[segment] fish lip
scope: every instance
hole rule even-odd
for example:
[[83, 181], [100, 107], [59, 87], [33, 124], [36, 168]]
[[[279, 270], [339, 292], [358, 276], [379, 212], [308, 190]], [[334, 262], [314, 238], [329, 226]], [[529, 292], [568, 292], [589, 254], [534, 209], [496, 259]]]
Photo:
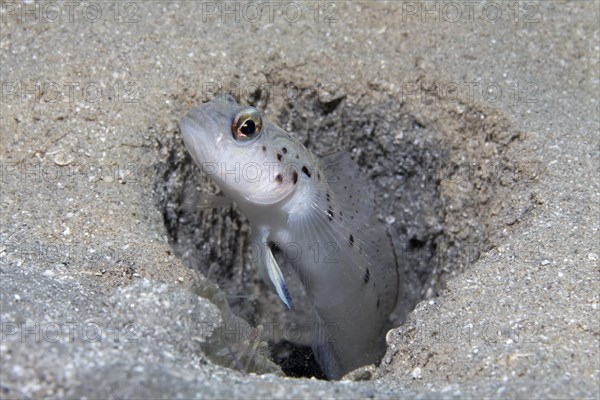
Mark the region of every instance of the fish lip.
[[219, 152], [219, 144], [225, 139], [225, 135], [230, 134], [229, 130], [230, 123], [224, 124], [224, 121], [232, 120], [236, 110], [240, 107], [234, 97], [228, 94], [223, 94], [214, 98], [209, 101], [191, 109], [187, 113], [180, 121], [180, 128], [186, 148], [198, 166], [202, 167], [203, 163], [213, 163], [221, 161], [218, 157]]
[[180, 121], [180, 129], [184, 142], [186, 148], [196, 163], [200, 166], [204, 163], [213, 161], [216, 151], [216, 136], [218, 132], [217, 126], [210, 119], [210, 111], [205, 104], [199, 107], [191, 109]]

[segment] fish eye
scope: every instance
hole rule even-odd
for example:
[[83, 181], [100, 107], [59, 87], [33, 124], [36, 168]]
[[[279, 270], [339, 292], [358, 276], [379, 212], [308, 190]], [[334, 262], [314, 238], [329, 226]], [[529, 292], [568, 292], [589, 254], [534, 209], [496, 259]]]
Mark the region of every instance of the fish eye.
[[262, 128], [262, 119], [259, 112], [255, 109], [251, 107], [242, 110], [234, 117], [232, 124], [232, 134], [237, 141], [246, 141], [252, 139], [258, 135]]

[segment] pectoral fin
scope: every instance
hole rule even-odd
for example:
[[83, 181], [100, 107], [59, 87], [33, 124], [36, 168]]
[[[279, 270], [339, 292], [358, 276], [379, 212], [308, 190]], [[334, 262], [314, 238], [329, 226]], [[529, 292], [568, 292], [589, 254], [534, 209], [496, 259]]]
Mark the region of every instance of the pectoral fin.
[[270, 248], [267, 243], [266, 238], [260, 238], [253, 239], [253, 250], [258, 253], [254, 255], [254, 259], [264, 280], [268, 277], [270, 281], [273, 285], [278, 295], [287, 307], [291, 309], [291, 298], [288, 290], [286, 286], [284, 277], [274, 257]]

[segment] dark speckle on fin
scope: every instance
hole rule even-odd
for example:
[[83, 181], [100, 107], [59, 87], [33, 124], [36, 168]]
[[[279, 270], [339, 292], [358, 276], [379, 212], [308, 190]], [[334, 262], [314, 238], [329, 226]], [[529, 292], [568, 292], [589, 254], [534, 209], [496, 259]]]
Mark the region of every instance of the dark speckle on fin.
[[302, 172], [309, 177], [311, 177], [311, 174], [308, 168], [306, 167], [308, 166], [303, 166], [302, 168]]
[[293, 308], [293, 305], [291, 297], [289, 291], [285, 282], [283, 282], [282, 285], [283, 292], [287, 301], [286, 305], [291, 309]]
[[374, 198], [368, 189], [369, 185], [363, 174], [359, 169], [357, 164], [352, 159], [349, 153], [343, 152], [338, 152], [324, 157], [321, 161], [321, 165], [327, 182], [335, 198], [336, 205], [345, 213], [357, 215], [361, 216], [360, 221], [366, 221], [374, 214]]
[[331, 207], [329, 207], [327, 211], [328, 219], [330, 221], [334, 220], [333, 219], [334, 213]]
[[344, 213], [344, 218], [340, 221], [336, 218], [333, 229], [339, 234], [339, 246], [345, 246], [348, 256], [348, 265], [353, 264], [361, 273], [355, 277], [361, 280], [360, 284], [367, 285], [378, 293], [379, 305], [380, 312], [390, 312], [394, 305], [399, 292], [401, 288], [398, 262], [385, 226], [375, 218], [375, 201], [366, 177], [352, 159], [349, 153], [341, 152], [323, 157], [320, 163], [324, 181], [328, 184], [331, 202], [327, 202], [323, 198], [321, 206], [324, 211], [334, 205], [336, 212]]
[[[364, 187], [361, 195], [355, 194], [355, 209], [348, 206], [347, 195], [343, 190], [339, 192], [330, 185], [313, 185], [308, 187], [311, 200], [307, 207], [291, 215], [288, 220], [291, 238], [300, 238], [306, 249], [314, 243], [331, 244], [336, 251], [333, 263], [323, 256], [316, 260], [313, 256], [306, 257], [294, 267], [306, 268], [305, 288], [312, 301], [318, 316], [326, 318], [327, 325], [338, 327], [334, 340], [313, 341], [313, 352], [329, 379], [336, 379], [360, 365], [377, 362], [380, 356], [373, 353], [360, 361], [356, 361], [380, 346], [376, 352], [385, 352], [385, 342], [380, 340], [387, 327], [388, 318], [396, 303], [400, 286], [397, 264], [391, 241], [383, 224], [373, 217], [364, 218], [366, 214], [372, 214], [374, 206], [361, 201], [367, 191]], [[339, 214], [344, 204], [344, 219], [340, 222]], [[358, 179], [347, 184], [349, 190]], [[287, 302], [287, 293], [281, 296]], [[364, 211], [357, 215], [358, 210]], [[327, 202], [327, 192], [330, 198]]]

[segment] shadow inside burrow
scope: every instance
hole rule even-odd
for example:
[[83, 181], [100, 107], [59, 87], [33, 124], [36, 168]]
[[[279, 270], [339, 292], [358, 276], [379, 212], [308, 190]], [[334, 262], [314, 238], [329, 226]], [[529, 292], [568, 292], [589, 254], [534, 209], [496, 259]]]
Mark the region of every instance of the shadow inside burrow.
[[[314, 154], [321, 156], [342, 150], [350, 152], [371, 185], [375, 196], [377, 217], [385, 224], [393, 241], [398, 262], [404, 276], [403, 293], [395, 310], [395, 321], [398, 326], [421, 300], [439, 295], [448, 277], [478, 259], [480, 253], [494, 247], [493, 238], [507, 222], [504, 201], [514, 184], [514, 169], [509, 148], [522, 137], [503, 116], [485, 107], [471, 104], [449, 104], [442, 101], [429, 103], [409, 102], [389, 96], [363, 97], [356, 103], [347, 102], [341, 97], [326, 102], [312, 89], [300, 91], [294, 99], [280, 99], [270, 103], [268, 95], [258, 89], [250, 99], [242, 99], [242, 103], [269, 110], [266, 117], [297, 137]], [[289, 314], [275, 293], [270, 291], [249, 261], [249, 223], [234, 204], [224, 209], [198, 210], [195, 206], [202, 193], [219, 191], [194, 164], [184, 146], [180, 132], [176, 129], [158, 138], [161, 158], [157, 166], [156, 194], [171, 245], [184, 264], [216, 283], [224, 293], [233, 312], [254, 326], [287, 326], [303, 317]], [[289, 376], [323, 376], [307, 343], [294, 343], [282, 332], [272, 331], [269, 341], [271, 356]], [[501, 166], [492, 174], [484, 170], [486, 165]]]

